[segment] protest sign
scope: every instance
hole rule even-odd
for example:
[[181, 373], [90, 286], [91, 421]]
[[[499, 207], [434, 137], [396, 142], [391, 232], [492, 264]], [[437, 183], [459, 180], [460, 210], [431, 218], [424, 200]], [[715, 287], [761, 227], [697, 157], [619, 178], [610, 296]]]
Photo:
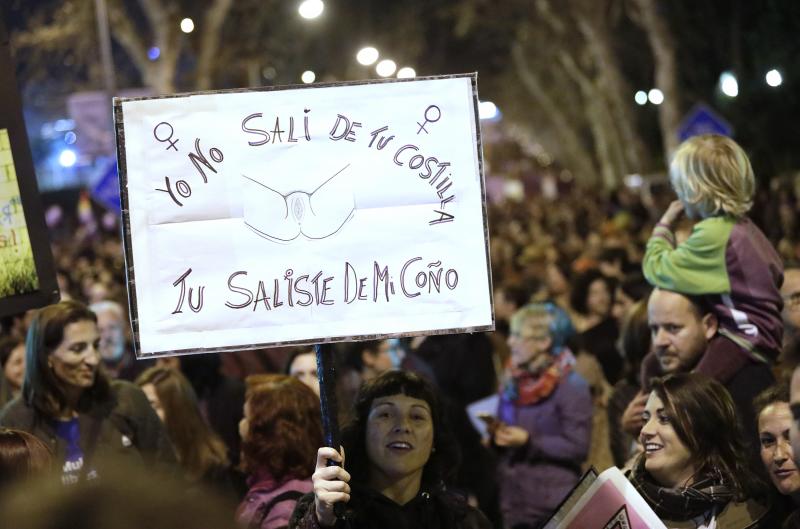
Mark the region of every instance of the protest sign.
[[476, 82], [474, 74], [409, 80], [375, 81], [301, 87], [251, 89], [150, 98], [114, 99], [129, 294], [138, 356], [246, 349], [288, 343], [307, 343], [493, 329], [493, 318]]
[[544, 529], [667, 529], [663, 523], [630, 482], [617, 467], [611, 467], [598, 475], [592, 470], [585, 475], [549, 521], [545, 524]]
[[9, 52], [7, 36], [0, 19], [0, 78], [4, 80], [0, 85], [0, 316], [23, 313], [27, 310], [58, 301], [59, 295], [51, 253], [23, 118], [21, 102], [16, 85], [14, 66]]

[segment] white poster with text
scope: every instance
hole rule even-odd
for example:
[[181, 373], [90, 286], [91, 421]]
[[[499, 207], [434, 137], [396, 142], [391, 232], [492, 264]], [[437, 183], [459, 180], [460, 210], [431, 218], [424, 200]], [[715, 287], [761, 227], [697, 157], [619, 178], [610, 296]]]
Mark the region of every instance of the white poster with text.
[[127, 269], [137, 354], [143, 356], [244, 349], [275, 345], [493, 329], [490, 268], [475, 75], [412, 80], [229, 91], [150, 98], [114, 100]]

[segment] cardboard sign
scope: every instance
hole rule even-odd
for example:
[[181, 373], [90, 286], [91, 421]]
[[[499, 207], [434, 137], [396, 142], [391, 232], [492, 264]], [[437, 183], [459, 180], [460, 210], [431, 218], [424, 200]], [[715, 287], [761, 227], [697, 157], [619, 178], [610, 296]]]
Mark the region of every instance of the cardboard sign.
[[177, 95], [160, 98], [115, 99], [115, 118], [131, 313], [138, 355], [144, 356], [244, 349], [291, 343], [307, 343], [493, 329], [493, 318], [484, 189], [475, 75], [395, 81], [379, 81]]
[[7, 36], [0, 19], [0, 79], [4, 79], [0, 86], [0, 316], [18, 314], [59, 300], [59, 294], [49, 241], [23, 119], [21, 101], [17, 90], [14, 66], [9, 52]]
[[594, 470], [588, 471], [544, 527], [544, 529], [667, 529], [666, 527], [630, 482], [617, 467], [611, 467], [598, 476]]

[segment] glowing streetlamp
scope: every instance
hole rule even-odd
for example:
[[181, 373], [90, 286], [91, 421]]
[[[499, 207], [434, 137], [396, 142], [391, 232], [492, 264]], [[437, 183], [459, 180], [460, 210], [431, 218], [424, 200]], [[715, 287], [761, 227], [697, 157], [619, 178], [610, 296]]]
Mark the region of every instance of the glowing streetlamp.
[[386, 59], [379, 62], [376, 67], [376, 72], [382, 77], [387, 77], [393, 75], [395, 72], [397, 67], [395, 62], [391, 60]]
[[187, 17], [187, 18], [182, 19], [180, 23], [180, 28], [182, 32], [187, 33], [187, 34], [192, 32], [193, 31], [195, 27], [194, 23], [192, 19]]
[[324, 9], [324, 4], [322, 0], [305, 0], [300, 4], [298, 8], [298, 12], [300, 16], [306, 19], [314, 19], [320, 16]]
[[379, 52], [376, 48], [369, 46], [370, 47], [365, 47], [358, 51], [356, 58], [358, 62], [362, 65], [367, 66], [371, 65], [376, 62], [379, 56]]

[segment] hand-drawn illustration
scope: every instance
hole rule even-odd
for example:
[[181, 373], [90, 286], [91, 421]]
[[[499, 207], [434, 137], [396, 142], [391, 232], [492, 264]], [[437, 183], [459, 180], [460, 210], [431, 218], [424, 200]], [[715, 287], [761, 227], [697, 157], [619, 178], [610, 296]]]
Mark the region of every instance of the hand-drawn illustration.
[[355, 201], [349, 184], [346, 179], [335, 179], [351, 166], [347, 164], [311, 192], [296, 190], [284, 194], [246, 175], [242, 175], [246, 180], [258, 185], [246, 185], [248, 191], [244, 198], [244, 222], [252, 230], [261, 237], [277, 242], [290, 242], [302, 234], [308, 239], [317, 240], [329, 237], [337, 233], [353, 216], [355, 209]]
[[[424, 113], [424, 123], [416, 122], [421, 127], [418, 129], [417, 136], [421, 131], [425, 131], [427, 135], [429, 131], [425, 128], [428, 123], [433, 123], [438, 121], [441, 117], [441, 111], [439, 107], [435, 105], [429, 105], [426, 109]], [[429, 111], [432, 114], [429, 117]]]

